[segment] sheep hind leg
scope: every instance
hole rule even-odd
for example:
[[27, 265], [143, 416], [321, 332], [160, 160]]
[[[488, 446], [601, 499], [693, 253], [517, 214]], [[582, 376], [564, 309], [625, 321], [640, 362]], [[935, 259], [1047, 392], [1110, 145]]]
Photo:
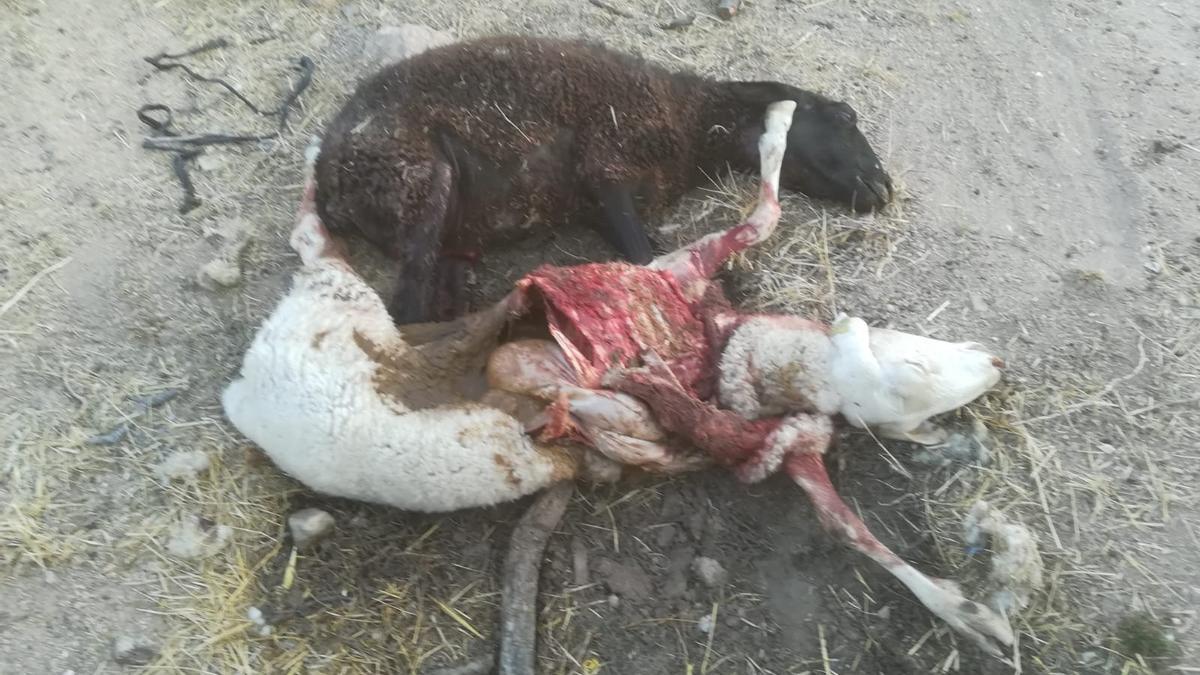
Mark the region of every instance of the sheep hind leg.
[[[424, 193], [420, 213], [410, 227], [397, 231], [396, 236], [400, 268], [388, 307], [395, 324], [401, 325], [432, 320], [434, 312], [433, 306], [437, 290], [438, 268], [441, 256], [442, 242], [454, 187], [454, 178], [451, 165], [442, 159], [435, 158], [431, 162], [428, 188]], [[403, 222], [406, 216], [404, 209], [397, 207], [396, 222]]]
[[304, 265], [311, 266], [325, 259], [345, 259], [344, 252], [338, 241], [333, 238], [319, 217], [316, 204], [316, 189], [315, 164], [320, 152], [320, 139], [314, 135], [305, 151], [304, 180], [300, 204], [297, 211], [296, 223], [289, 239], [290, 246], [299, 254]]
[[825, 467], [823, 455], [815, 452], [794, 452], [785, 459], [785, 468], [788, 474], [808, 495], [823, 526], [849, 546], [871, 558], [899, 580], [920, 600], [923, 605], [962, 635], [970, 639], [990, 654], [999, 656], [1001, 651], [998, 645], [1011, 646], [1015, 637], [1007, 620], [984, 605], [966, 599], [953, 581], [928, 577], [904, 561], [874, 537], [865, 524], [845, 503], [833, 487]]
[[521, 340], [502, 345], [491, 355], [488, 366], [488, 385], [494, 389], [537, 398], [550, 404], [525, 426], [529, 432], [537, 432], [543, 441], [566, 437], [582, 440], [605, 457], [622, 466], [636, 466], [648, 471], [664, 473], [679, 473], [702, 469], [710, 463], [706, 455], [682, 451], [668, 443], [665, 433], [655, 420], [649, 408], [634, 397], [616, 392], [581, 387], [561, 349], [549, 340]]
[[435, 272], [437, 287], [437, 301], [436, 318], [443, 321], [452, 320], [465, 314], [469, 309], [468, 284], [469, 272], [475, 261], [461, 256], [443, 254], [438, 262]]

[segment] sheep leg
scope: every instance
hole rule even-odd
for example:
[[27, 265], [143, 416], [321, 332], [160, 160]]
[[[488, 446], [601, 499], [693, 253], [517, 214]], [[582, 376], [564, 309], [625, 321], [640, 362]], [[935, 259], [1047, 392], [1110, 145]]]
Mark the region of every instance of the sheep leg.
[[495, 389], [533, 397], [551, 403], [545, 410], [526, 425], [527, 431], [538, 432], [542, 442], [569, 436], [581, 440], [604, 456], [622, 465], [639, 467], [649, 471], [675, 473], [697, 470], [710, 464], [704, 455], [683, 451], [665, 442], [666, 434], [655, 421], [649, 408], [632, 396], [616, 392], [579, 387], [574, 373], [559, 347], [549, 340], [523, 340], [504, 344], [491, 355], [488, 367], [489, 386]]
[[467, 284], [468, 271], [475, 262], [470, 257], [458, 255], [448, 255], [443, 253], [436, 268], [436, 278], [438, 285], [438, 306], [436, 311], [441, 320], [451, 320], [466, 313], [468, 309]]
[[823, 455], [818, 452], [801, 451], [791, 453], [784, 461], [785, 471], [808, 495], [823, 526], [849, 546], [871, 558], [899, 580], [931, 611], [958, 632], [973, 641], [987, 652], [999, 656], [1001, 652], [997, 644], [1008, 646], [1014, 642], [1011, 626], [1004, 618], [985, 606], [965, 598], [954, 582], [926, 576], [901, 559], [874, 537], [865, 524], [844, 502], [833, 487], [824, 464]]
[[552, 486], [539, 495], [520, 520], [510, 539], [509, 549], [503, 567], [502, 579], [498, 675], [528, 675], [535, 672], [536, 648], [537, 604], [540, 569], [548, 539], [562, 518], [573, 491], [573, 484], [568, 481]]
[[650, 241], [643, 225], [639, 219], [634, 204], [632, 187], [626, 183], [605, 181], [598, 184], [593, 190], [601, 207], [602, 217], [595, 227], [599, 233], [628, 261], [638, 265], [648, 264], [654, 257]]
[[884, 438], [911, 442], [919, 445], [930, 446], [942, 444], [947, 440], [949, 432], [945, 429], [925, 420], [915, 427], [906, 429], [896, 425], [880, 425], [877, 430], [880, 436]]
[[[411, 227], [397, 232], [397, 246], [401, 265], [388, 308], [394, 322], [400, 325], [428, 321], [432, 316], [437, 287], [436, 282], [441, 249], [441, 243], [450, 204], [454, 181], [452, 166], [439, 157], [432, 160], [430, 183], [421, 212]], [[397, 213], [397, 219], [404, 219], [404, 213]]]
[[780, 172], [795, 103], [789, 100], [768, 105], [764, 132], [759, 142], [761, 181], [758, 201], [754, 210], [742, 224], [724, 231], [708, 235], [689, 245], [653, 260], [650, 267], [667, 271], [675, 276], [684, 288], [688, 289], [699, 282], [699, 287], [691, 291], [698, 297], [702, 294], [705, 281], [711, 278], [730, 257], [769, 238], [776, 228], [780, 215], [778, 196]]
[[320, 139], [314, 135], [305, 151], [304, 180], [300, 204], [297, 211], [296, 223], [289, 239], [290, 246], [300, 255], [302, 262], [305, 266], [312, 266], [326, 259], [345, 259], [344, 252], [339, 242], [332, 237], [319, 216], [316, 203], [316, 189], [315, 166], [320, 150]]
[[[634, 396], [650, 407], [658, 424], [669, 432], [683, 437], [724, 465], [755, 465], [764, 447], [769, 447], [769, 439], [779, 426], [779, 421], [774, 419], [748, 420], [730, 411], [721, 409], [697, 398], [682, 386], [665, 366], [652, 364], [643, 368], [613, 371], [606, 378], [604, 384], [617, 391]], [[652, 362], [652, 356], [646, 356], [647, 363]]]
[[520, 293], [514, 292], [496, 304], [484, 310], [467, 315], [453, 321], [412, 324], [399, 327], [399, 332], [426, 360], [434, 368], [440, 369], [447, 374], [464, 372], [483, 366], [482, 356], [493, 350], [505, 325], [511, 320], [524, 312], [524, 299]]

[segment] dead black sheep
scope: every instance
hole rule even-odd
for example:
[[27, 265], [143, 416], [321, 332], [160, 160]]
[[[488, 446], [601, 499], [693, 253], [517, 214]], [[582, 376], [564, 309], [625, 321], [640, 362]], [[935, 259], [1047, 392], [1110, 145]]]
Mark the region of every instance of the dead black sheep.
[[669, 70], [589, 42], [504, 36], [442, 46], [388, 67], [362, 83], [328, 128], [317, 168], [319, 213], [332, 232], [358, 232], [400, 261], [401, 268], [389, 307], [399, 324], [445, 318], [463, 311], [462, 279], [470, 261], [477, 260], [484, 245], [526, 236], [533, 230], [576, 220], [593, 225], [622, 256], [635, 263], [647, 263], [654, 254], [642, 222], [656, 222], [686, 193], [726, 168], [754, 171], [765, 106], [780, 99], [797, 101], [782, 174], [782, 187], [841, 202], [860, 212], [882, 207], [892, 198], [892, 182], [858, 127], [855, 111], [847, 104], [784, 83], [721, 81]]

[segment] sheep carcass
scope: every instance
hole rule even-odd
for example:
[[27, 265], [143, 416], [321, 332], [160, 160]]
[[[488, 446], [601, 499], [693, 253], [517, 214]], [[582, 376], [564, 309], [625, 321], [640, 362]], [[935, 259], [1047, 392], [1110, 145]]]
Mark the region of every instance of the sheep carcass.
[[[904, 353], [887, 350], [887, 334], [871, 335], [867, 354], [842, 350], [821, 325], [793, 317], [745, 316], [731, 310], [709, 279], [730, 255], [768, 238], [778, 221], [777, 185], [792, 102], [772, 104], [760, 148], [764, 173], [759, 204], [746, 222], [661, 258], [647, 268], [618, 264], [538, 269], [498, 306], [444, 327], [393, 327], [380, 300], [346, 264], [311, 209], [312, 177], [292, 243], [305, 262], [292, 291], [260, 331], [246, 357], [241, 377], [224, 393], [225, 410], [236, 426], [268, 452], [283, 469], [318, 491], [424, 511], [448, 510], [512, 499], [582, 473], [580, 439], [616, 463], [669, 471], [694, 469], [706, 462], [688, 449], [697, 446], [750, 480], [763, 477], [781, 465], [810, 494], [823, 524], [896, 575], [934, 612], [989, 650], [1012, 641], [1011, 628], [988, 609], [963, 598], [953, 584], [922, 575], [877, 541], [832, 489], [821, 456], [832, 435], [831, 416], [862, 399], [861, 379], [839, 382], [832, 364], [871, 358], [887, 372]], [[500, 328], [511, 315], [543, 311], [552, 340], [525, 340], [494, 348]], [[444, 395], [436, 406], [426, 390], [446, 390], [485, 361], [492, 390], [478, 404]], [[899, 379], [898, 398], [919, 400], [927, 418], [962, 402], [916, 395], [920, 379]], [[938, 342], [948, 363], [978, 350]], [[713, 389], [725, 410], [704, 402]], [[995, 380], [990, 376], [975, 384], [979, 394]], [[597, 390], [607, 384], [621, 392]]]

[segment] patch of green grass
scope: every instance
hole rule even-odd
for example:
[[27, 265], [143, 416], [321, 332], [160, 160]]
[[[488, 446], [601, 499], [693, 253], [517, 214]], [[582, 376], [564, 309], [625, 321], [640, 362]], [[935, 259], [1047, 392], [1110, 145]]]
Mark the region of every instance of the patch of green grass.
[[1149, 658], [1163, 658], [1171, 655], [1175, 646], [1174, 642], [1157, 622], [1148, 613], [1138, 613], [1125, 616], [1118, 624], [1116, 634], [1122, 652], [1131, 657], [1138, 656]]

